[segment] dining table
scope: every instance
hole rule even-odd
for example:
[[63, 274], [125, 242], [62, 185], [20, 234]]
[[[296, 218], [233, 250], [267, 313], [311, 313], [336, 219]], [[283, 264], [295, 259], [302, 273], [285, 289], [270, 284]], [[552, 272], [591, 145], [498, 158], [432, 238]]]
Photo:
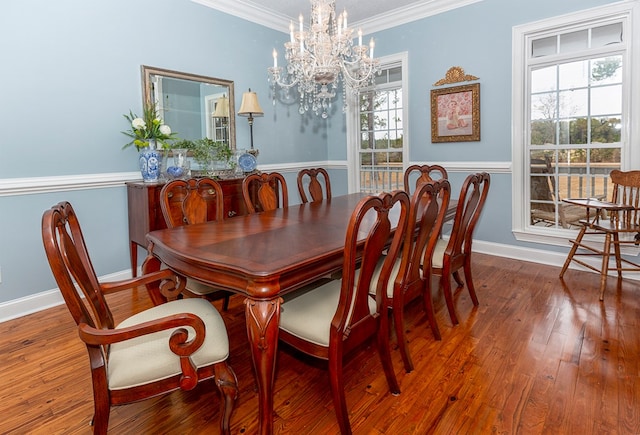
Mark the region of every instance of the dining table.
[[[256, 378], [259, 402], [259, 433], [271, 434], [273, 430], [273, 389], [282, 296], [340, 270], [343, 265], [343, 254], [347, 227], [353, 210], [366, 193], [354, 193], [331, 198], [228, 219], [153, 231], [147, 234], [149, 254], [143, 265], [143, 273], [159, 270], [163, 265], [178, 273], [218, 288], [225, 289], [245, 296], [245, 308], [246, 326]], [[148, 289], [155, 304], [164, 302], [165, 298], [158, 289]], [[446, 220], [451, 220], [455, 212], [457, 200], [449, 203]]]

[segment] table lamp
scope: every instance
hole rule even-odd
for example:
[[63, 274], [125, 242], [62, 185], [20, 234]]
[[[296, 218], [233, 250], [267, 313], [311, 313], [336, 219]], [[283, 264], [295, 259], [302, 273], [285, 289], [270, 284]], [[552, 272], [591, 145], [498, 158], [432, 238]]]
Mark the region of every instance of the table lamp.
[[254, 117], [260, 117], [264, 115], [264, 113], [258, 101], [257, 94], [249, 88], [248, 92], [243, 93], [241, 105], [240, 109], [238, 113], [239, 116], [248, 117], [248, 121], [250, 128], [250, 134], [251, 140], [250, 144], [251, 148], [247, 151], [254, 156], [258, 156], [258, 150], [254, 150], [253, 135], [253, 121]]

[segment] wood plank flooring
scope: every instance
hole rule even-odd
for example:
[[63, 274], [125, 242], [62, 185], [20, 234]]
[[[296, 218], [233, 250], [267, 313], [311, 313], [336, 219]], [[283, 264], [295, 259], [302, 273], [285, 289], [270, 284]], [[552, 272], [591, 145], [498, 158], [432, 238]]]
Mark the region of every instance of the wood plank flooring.
[[[379, 361], [371, 345], [353, 352], [345, 367], [347, 398], [354, 434], [640, 434], [640, 285], [637, 281], [609, 279], [604, 303], [598, 301], [599, 275], [570, 269], [563, 282], [558, 279], [559, 268], [478, 254], [474, 256], [475, 283], [481, 306], [474, 308], [465, 289], [456, 293], [460, 325], [452, 327], [442, 298], [434, 291], [442, 341], [434, 341], [417, 300], [406, 307], [407, 334], [416, 370], [405, 374], [398, 351], [392, 352], [402, 394], [395, 397], [389, 394]], [[65, 305], [0, 324], [0, 433], [91, 434], [92, 396], [87, 354]], [[276, 434], [338, 434], [324, 363], [309, 359], [281, 344], [275, 386], [274, 426]], [[219, 397], [212, 383], [204, 383], [192, 392], [179, 392], [135, 404], [111, 408], [110, 434], [180, 433], [185, 434], [217, 433]], [[232, 418], [233, 434], [257, 433], [257, 398], [246, 338], [242, 298], [236, 295], [224, 316], [231, 342], [230, 362], [240, 381], [240, 396]], [[144, 290], [108, 297], [117, 320], [151, 305]]]

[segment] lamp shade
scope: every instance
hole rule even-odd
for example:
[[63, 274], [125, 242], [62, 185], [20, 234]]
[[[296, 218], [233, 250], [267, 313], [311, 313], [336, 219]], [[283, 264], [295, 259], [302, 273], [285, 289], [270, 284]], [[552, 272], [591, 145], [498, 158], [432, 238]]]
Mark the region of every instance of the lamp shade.
[[216, 102], [215, 112], [213, 113], [212, 117], [223, 118], [229, 117], [229, 101], [225, 94], [223, 96], [219, 98]]
[[249, 89], [249, 91], [244, 93], [243, 94], [241, 105], [238, 115], [248, 117], [259, 116], [263, 116], [264, 113], [258, 101], [257, 94]]

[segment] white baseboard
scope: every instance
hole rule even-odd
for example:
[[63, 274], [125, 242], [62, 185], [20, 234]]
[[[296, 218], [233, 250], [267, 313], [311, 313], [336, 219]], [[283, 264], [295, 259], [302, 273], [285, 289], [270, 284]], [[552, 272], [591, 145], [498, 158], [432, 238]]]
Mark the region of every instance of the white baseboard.
[[[553, 266], [562, 267], [566, 258], [565, 253], [520, 247], [476, 240], [473, 245], [474, 252], [492, 255]], [[0, 323], [30, 314], [62, 304], [64, 301], [58, 289], [53, 289], [0, 304]], [[127, 270], [101, 277], [100, 280], [114, 280], [131, 278], [131, 271]], [[640, 280], [640, 273], [626, 272], [624, 277], [628, 279]], [[572, 264], [569, 268], [593, 272], [591, 270]]]
[[[64, 300], [58, 288], [45, 291], [32, 295], [8, 301], [0, 304], [0, 323], [34, 313], [63, 304]], [[132, 278], [130, 270], [127, 270], [100, 277], [101, 281], [112, 281]]]

